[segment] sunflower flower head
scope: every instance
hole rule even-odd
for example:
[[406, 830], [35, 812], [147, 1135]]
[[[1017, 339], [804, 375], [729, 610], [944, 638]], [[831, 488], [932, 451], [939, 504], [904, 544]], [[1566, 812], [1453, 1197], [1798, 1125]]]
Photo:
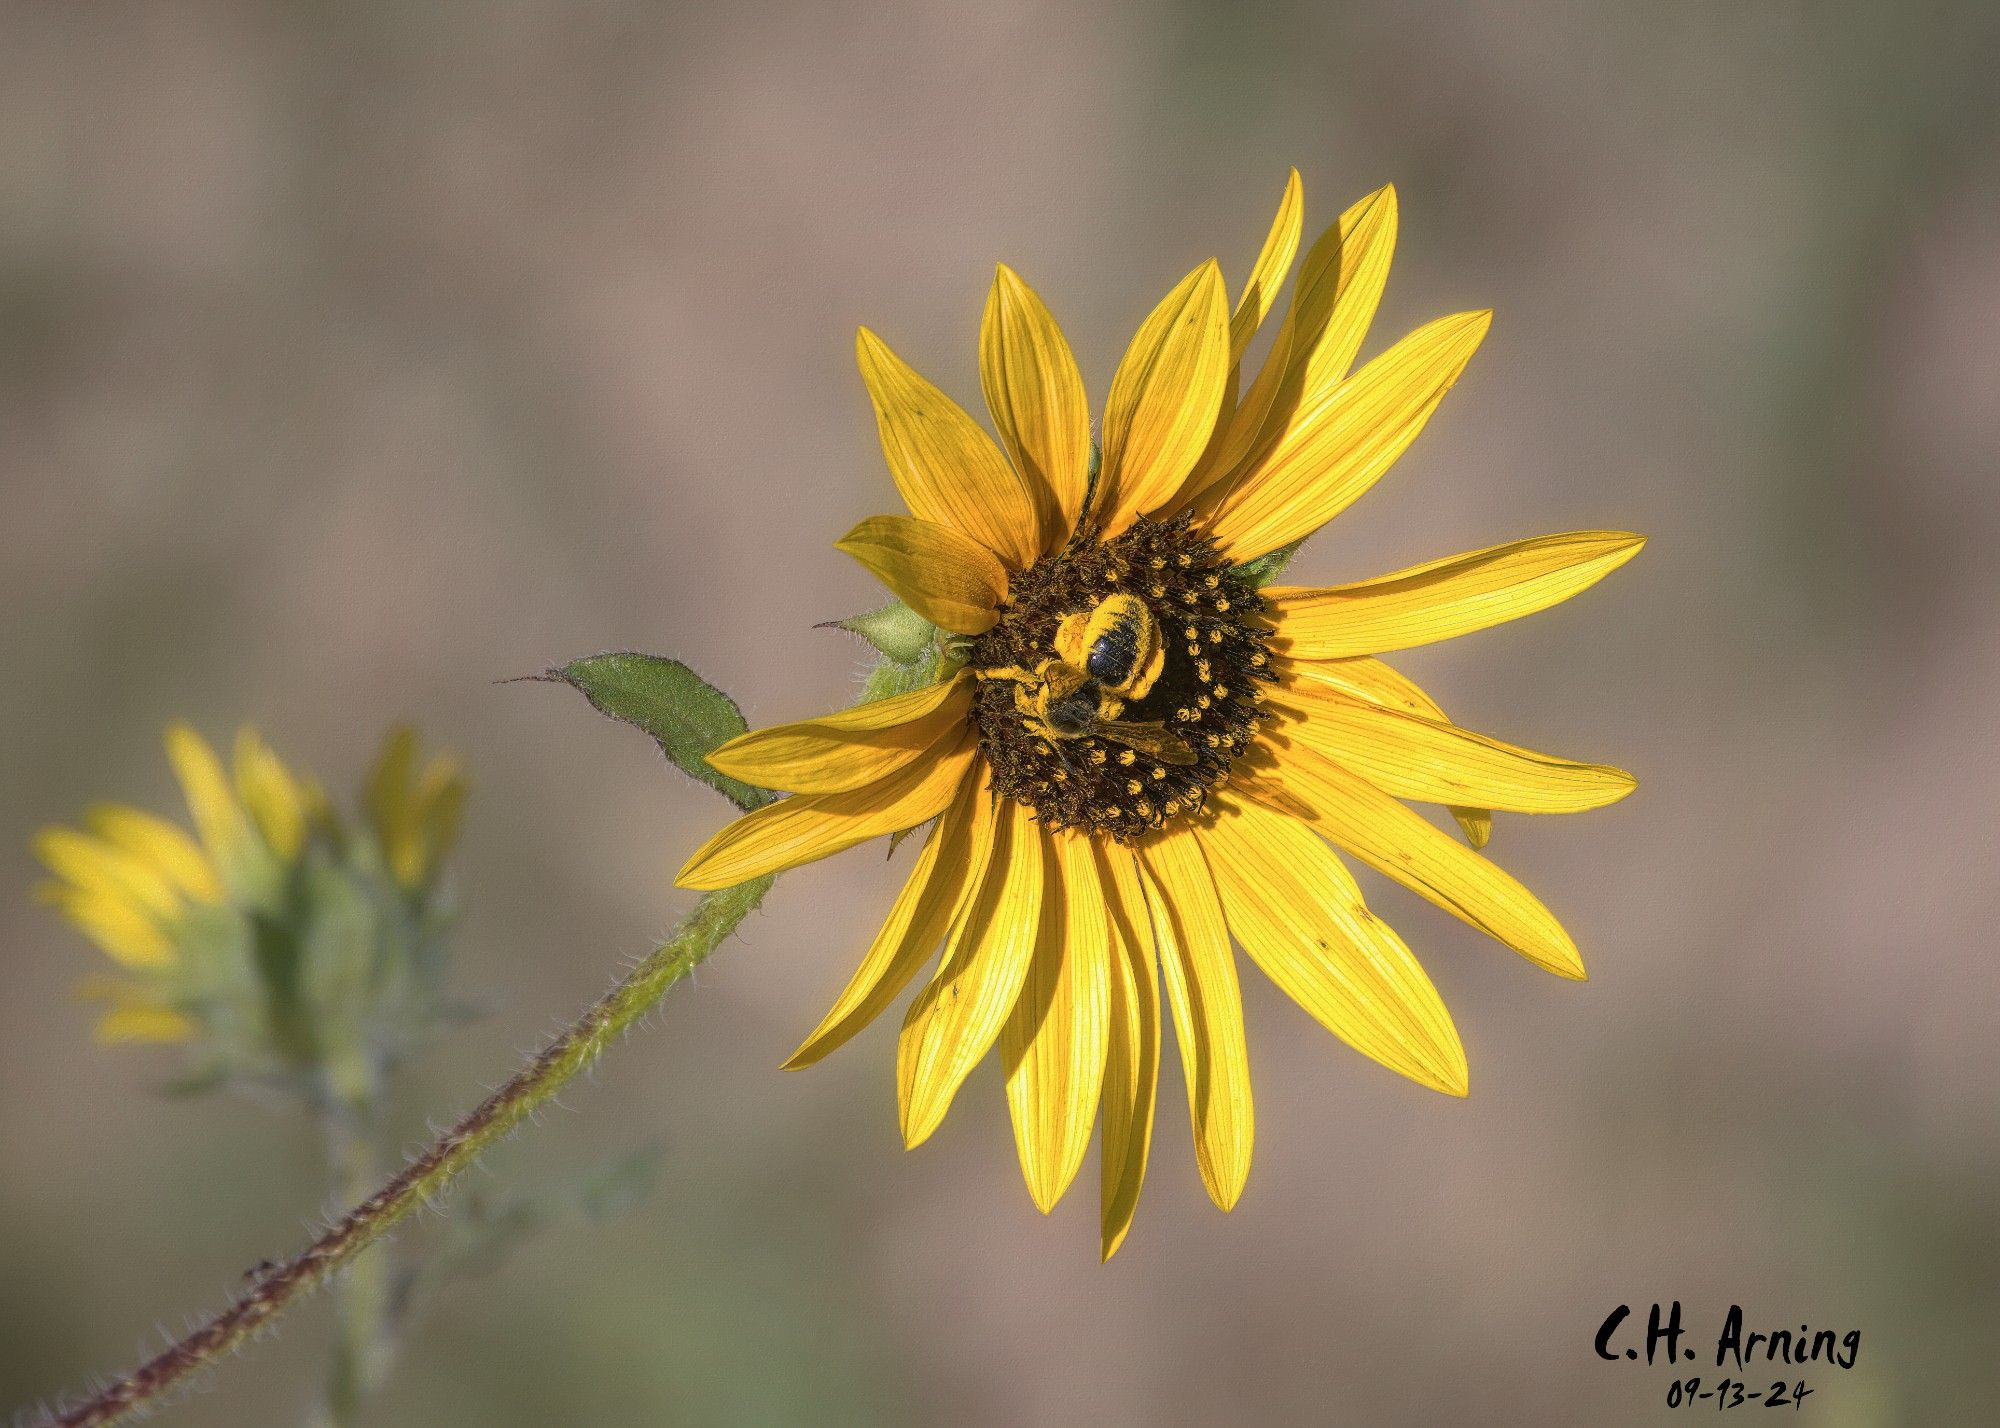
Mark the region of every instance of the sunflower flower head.
[[[837, 543], [887, 586], [897, 604], [846, 624], [885, 656], [862, 703], [845, 711], [740, 735], [708, 757], [724, 776], [789, 795], [751, 810], [711, 838], [680, 870], [684, 887], [721, 888], [928, 825], [902, 890], [844, 992], [786, 1064], [805, 1067], [847, 1041], [913, 984], [895, 1059], [901, 1127], [910, 1147], [933, 1135], [973, 1066], [998, 1047], [1023, 1175], [1037, 1205], [1052, 1208], [1100, 1137], [1102, 1254], [1109, 1258], [1129, 1231], [1147, 1166], [1165, 1027], [1180, 1049], [1198, 1173], [1223, 1210], [1243, 1193], [1255, 1120], [1239, 977], [1244, 958], [1329, 1031], [1378, 1064], [1451, 1096], [1468, 1092], [1467, 1058], [1449, 1012], [1408, 946], [1365, 902], [1349, 863], [1362, 863], [1558, 976], [1584, 976], [1576, 945], [1541, 900], [1483, 855], [1497, 813], [1583, 812], [1623, 798], [1635, 780], [1609, 765], [1547, 755], [1462, 727], [1382, 655], [1480, 630], [1567, 600], [1634, 556], [1642, 538], [1610, 530], [1531, 537], [1325, 588], [1270, 585], [1298, 544], [1372, 488], [1416, 437], [1481, 345], [1491, 314], [1467, 312], [1434, 320], [1356, 365], [1390, 267], [1398, 210], [1389, 187], [1356, 202], [1305, 251], [1286, 301], [1279, 298], [1301, 246], [1302, 194], [1294, 171], [1267, 237], [1234, 301], [1214, 260], [1192, 270], [1144, 319], [1111, 381], [1095, 440], [1084, 385], [1064, 335], [1039, 295], [1003, 265], [987, 298], [977, 368], [997, 438], [866, 328], [856, 354], [906, 514], [867, 518]], [[1265, 359], [1246, 369], [1251, 340], [1275, 318]]]
[[352, 826], [335, 813], [318, 782], [298, 775], [250, 728], [239, 731], [228, 764], [195, 730], [178, 723], [166, 732], [166, 752], [186, 798], [190, 827], [136, 808], [106, 803], [88, 811], [80, 828], [50, 827], [36, 835], [35, 851], [52, 876], [38, 892], [101, 949], [117, 970], [85, 979], [81, 994], [106, 1006], [95, 1031], [103, 1042], [180, 1042], [190, 1047], [201, 1085], [233, 1078], [288, 1084], [311, 1094], [342, 1094], [375, 1077], [438, 1020], [445, 934], [452, 912], [443, 874], [465, 792], [464, 777], [448, 758], [417, 767], [414, 737], [405, 728], [391, 731], [366, 787], [366, 819]]

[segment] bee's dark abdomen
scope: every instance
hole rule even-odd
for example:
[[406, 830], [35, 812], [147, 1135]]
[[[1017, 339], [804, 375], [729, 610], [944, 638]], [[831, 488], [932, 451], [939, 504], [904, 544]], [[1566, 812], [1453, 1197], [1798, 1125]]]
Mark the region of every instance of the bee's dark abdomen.
[[1109, 630], [1095, 641], [1086, 657], [1086, 668], [1092, 677], [1106, 684], [1118, 685], [1131, 675], [1138, 653], [1138, 632], [1129, 624], [1119, 624]]

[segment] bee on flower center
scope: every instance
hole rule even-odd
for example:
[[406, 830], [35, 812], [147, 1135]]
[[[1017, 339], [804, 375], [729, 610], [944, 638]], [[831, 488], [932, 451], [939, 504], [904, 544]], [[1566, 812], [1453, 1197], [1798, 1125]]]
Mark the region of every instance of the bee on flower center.
[[1044, 660], [1032, 674], [1015, 666], [976, 671], [978, 679], [1013, 683], [1015, 705], [1028, 732], [1046, 739], [1074, 740], [1094, 736], [1149, 753], [1171, 764], [1197, 763], [1197, 756], [1167, 731], [1159, 721], [1128, 721], [1117, 718], [1123, 702], [1083, 670], [1058, 658]]
[[[1166, 522], [1141, 521], [1108, 542], [1087, 527], [1062, 550], [1040, 560], [1014, 581], [1002, 621], [973, 645], [970, 666], [980, 685], [973, 710], [999, 792], [1032, 806], [1038, 817], [1056, 827], [1086, 827], [1128, 839], [1202, 807], [1208, 790], [1221, 782], [1261, 714], [1250, 691], [1270, 675], [1260, 672], [1268, 634], [1257, 620], [1262, 600], [1184, 517]], [[1121, 772], [1137, 755], [1146, 756], [1150, 789]], [[1200, 645], [1191, 655], [1174, 638], [1182, 635]], [[1191, 594], [1207, 609], [1188, 609]]]

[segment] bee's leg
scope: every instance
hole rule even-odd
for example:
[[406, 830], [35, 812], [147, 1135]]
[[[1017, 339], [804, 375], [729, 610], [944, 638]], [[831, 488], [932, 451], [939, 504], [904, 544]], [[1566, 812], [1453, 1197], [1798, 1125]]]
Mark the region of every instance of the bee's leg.
[[1006, 681], [1021, 684], [1031, 684], [1037, 681], [1038, 676], [1018, 666], [1012, 665], [989, 669], [975, 669], [973, 672], [977, 680]]
[[1079, 767], [1071, 762], [1065, 747], [1071, 740], [1067, 737], [1056, 733], [1052, 730], [1046, 730], [1044, 734], [1059, 763], [1073, 777], [1082, 777]]

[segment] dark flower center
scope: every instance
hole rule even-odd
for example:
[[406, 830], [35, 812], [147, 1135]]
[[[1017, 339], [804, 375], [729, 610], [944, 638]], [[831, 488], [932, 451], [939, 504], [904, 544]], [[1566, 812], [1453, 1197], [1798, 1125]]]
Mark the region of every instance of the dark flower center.
[[1182, 515], [1164, 523], [1142, 520], [1107, 542], [1085, 527], [1063, 550], [1042, 558], [1014, 579], [999, 623], [973, 643], [970, 666], [979, 679], [973, 712], [997, 792], [1027, 805], [1049, 826], [1106, 833], [1124, 842], [1198, 809], [1250, 743], [1260, 718], [1261, 684], [1272, 680], [1261, 596]]

